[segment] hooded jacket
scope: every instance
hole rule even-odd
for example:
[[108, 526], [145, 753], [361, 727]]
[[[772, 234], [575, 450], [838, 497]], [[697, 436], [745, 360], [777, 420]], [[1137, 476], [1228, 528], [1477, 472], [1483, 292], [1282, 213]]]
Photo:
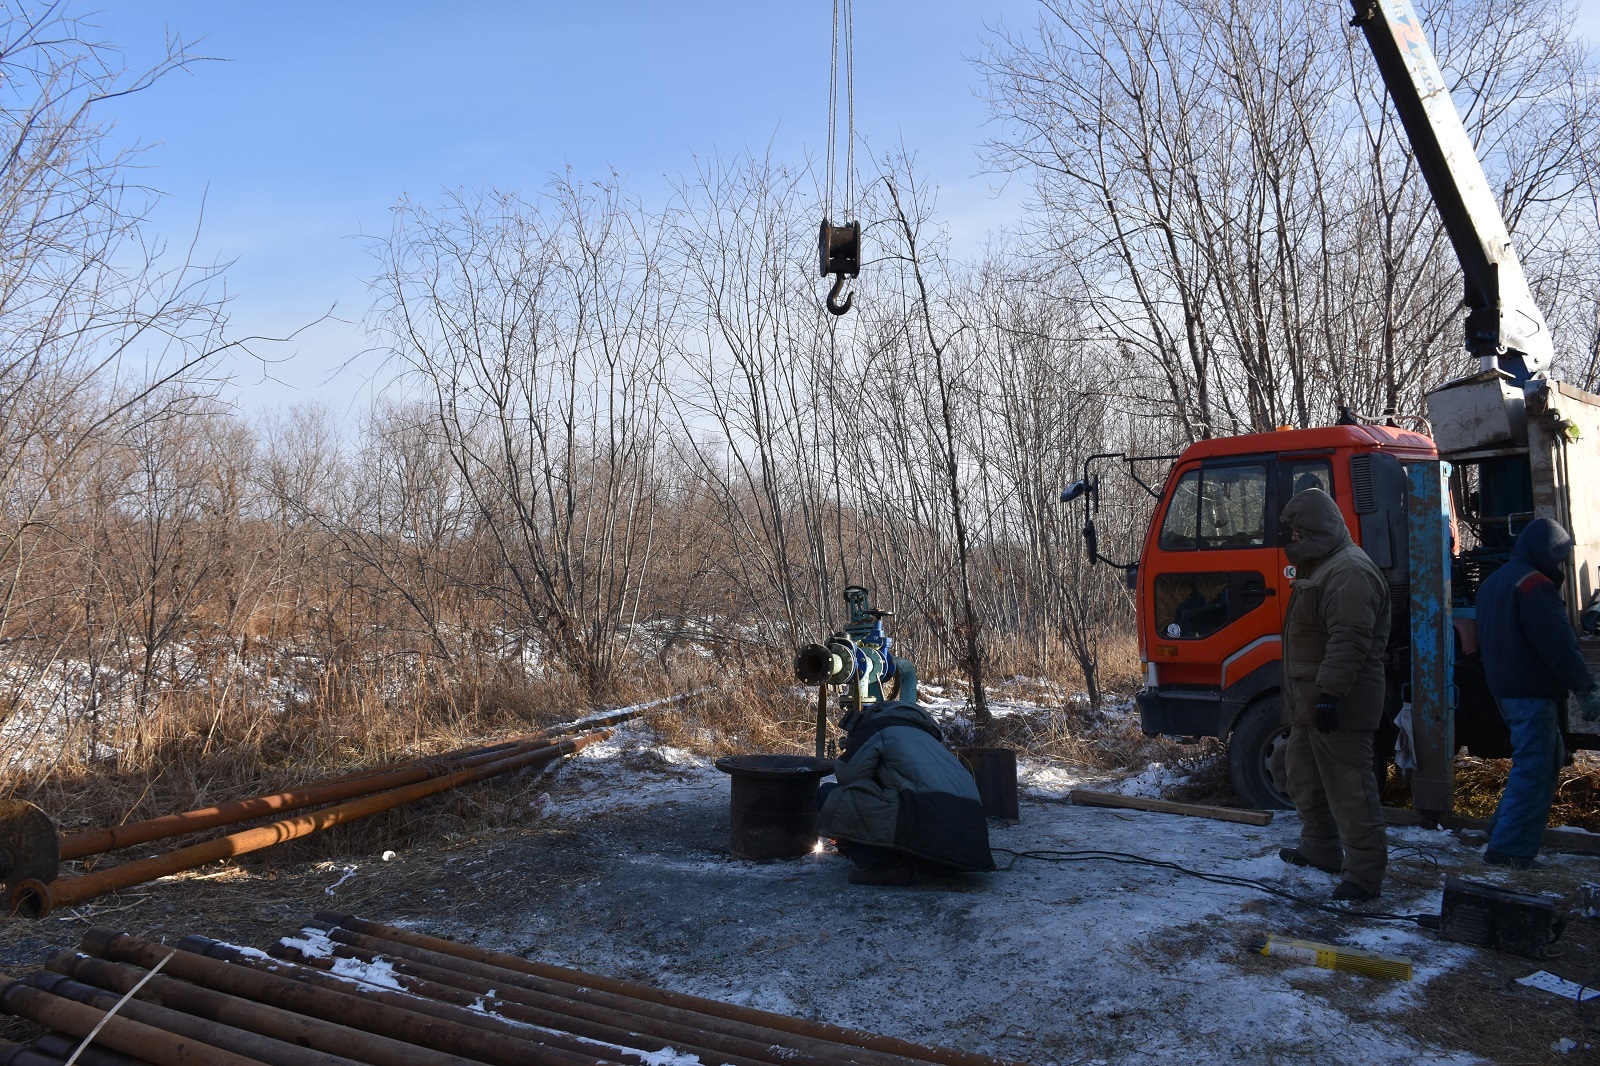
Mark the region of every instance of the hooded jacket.
[[1559, 699], [1569, 690], [1581, 694], [1592, 690], [1596, 681], [1582, 658], [1561, 594], [1565, 564], [1573, 552], [1573, 538], [1557, 523], [1543, 518], [1530, 522], [1516, 538], [1511, 559], [1488, 577], [1480, 587], [1477, 602], [1477, 622], [1488, 689], [1496, 696]]
[[1308, 489], [1293, 496], [1282, 513], [1281, 521], [1300, 533], [1300, 540], [1289, 543], [1284, 552], [1296, 569], [1283, 626], [1284, 712], [1286, 725], [1305, 726], [1312, 724], [1319, 693], [1339, 698], [1341, 728], [1351, 730], [1374, 730], [1381, 720], [1385, 694], [1384, 657], [1390, 629], [1389, 590], [1380, 570], [1353, 540], [1335, 501], [1321, 489]]
[[846, 756], [834, 763], [839, 786], [828, 794], [819, 813], [819, 832], [830, 837], [891, 848], [909, 855], [967, 870], [994, 870], [988, 842], [987, 823], [973, 776], [943, 743], [938, 724], [914, 703], [890, 703], [851, 729], [844, 745]]

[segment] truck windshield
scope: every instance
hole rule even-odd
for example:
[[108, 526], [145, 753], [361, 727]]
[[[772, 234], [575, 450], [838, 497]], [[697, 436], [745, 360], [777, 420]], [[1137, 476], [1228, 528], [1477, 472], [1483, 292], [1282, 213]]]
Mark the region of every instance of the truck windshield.
[[1161, 529], [1159, 545], [1162, 550], [1216, 549], [1262, 547], [1267, 544], [1267, 472], [1264, 463], [1208, 467], [1184, 472], [1174, 490]]

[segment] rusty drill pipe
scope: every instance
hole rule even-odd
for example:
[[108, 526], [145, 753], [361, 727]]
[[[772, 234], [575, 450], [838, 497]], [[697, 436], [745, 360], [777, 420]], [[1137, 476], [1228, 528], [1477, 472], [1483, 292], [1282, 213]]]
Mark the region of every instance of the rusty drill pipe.
[[[322, 988], [288, 975], [289, 967], [279, 963], [282, 972], [270, 973], [246, 966], [219, 961], [179, 948], [165, 965], [163, 972], [222, 992], [375, 1033], [381, 1033], [425, 1047], [503, 1066], [612, 1066], [610, 1061], [547, 1047], [530, 1039], [515, 1039], [451, 1021], [443, 1021], [410, 1008], [423, 1005], [407, 999], [405, 1007], [381, 1000], [378, 996]], [[121, 933], [93, 928], [83, 939], [83, 950], [101, 957], [150, 968], [159, 962], [173, 949]]]
[[[157, 975], [140, 988], [140, 998], [189, 1014], [377, 1066], [468, 1066], [471, 1060], [319, 1018], [268, 1005], [186, 981]], [[46, 964], [51, 970], [121, 995], [133, 987], [147, 972], [131, 965], [71, 952], [57, 952]]]
[[[481, 1003], [505, 1019], [566, 1031], [576, 1036], [619, 1047], [640, 1049], [630, 1058], [646, 1063], [646, 1052], [657, 1053], [669, 1049], [724, 1066], [827, 1066], [826, 1062], [753, 1041], [733, 1041], [693, 1028], [652, 1024], [651, 1019], [615, 1012], [597, 1011], [587, 1005], [514, 988], [506, 989], [459, 974], [341, 945], [336, 957], [389, 963], [400, 990], [463, 1007]], [[323, 970], [333, 970], [337, 958], [311, 955], [281, 944], [267, 950], [273, 957]]]
[[431, 778], [509, 754], [504, 749], [530, 750], [538, 745], [531, 740], [483, 749], [477, 748], [313, 783], [296, 789], [221, 804], [196, 810], [61, 836], [60, 859], [66, 861], [164, 839], [387, 790]]
[[64, 1060], [59, 1056], [49, 1054], [33, 1046], [5, 1042], [0, 1044], [0, 1066], [62, 1066]]
[[178, 948], [244, 969], [286, 978], [307, 987], [387, 1005], [449, 1025], [478, 1030], [488, 1040], [471, 1054], [486, 1061], [512, 1066], [528, 1060], [528, 1046], [542, 1047], [548, 1054], [568, 1055], [573, 1062], [619, 1062], [624, 1055], [632, 1061], [642, 1061], [644, 1056], [573, 1036], [563, 1027], [553, 1030], [534, 1030], [529, 1026], [453, 1004], [366, 983], [289, 962], [258, 957], [209, 938], [191, 935], [179, 942]]
[[[138, 999], [131, 999], [118, 1009], [118, 1016], [254, 1058], [271, 1066], [363, 1066], [355, 1060], [297, 1046], [290, 1043], [191, 1015]], [[41, 971], [29, 976], [26, 981], [31, 987], [105, 1011], [115, 1008], [119, 998], [116, 994], [82, 983], [55, 972]]]
[[462, 959], [648, 1002], [677, 1007], [710, 1017], [741, 1021], [790, 1034], [809, 1036], [853, 1047], [873, 1050], [942, 1066], [1016, 1066], [1004, 1060], [954, 1049], [920, 1045], [900, 1039], [694, 996], [538, 962], [372, 922], [351, 914], [323, 911], [315, 916], [321, 921], [397, 944], [420, 947]]
[[61, 1033], [49, 1032], [36, 1037], [33, 1045], [43, 1052], [54, 1056], [63, 1061], [69, 1058], [76, 1052], [78, 1057], [76, 1066], [148, 1066], [147, 1060], [139, 1059], [93, 1045], [78, 1049], [80, 1041]]
[[584, 737], [556, 742], [449, 774], [356, 799], [291, 819], [286, 819], [152, 857], [96, 871], [87, 875], [45, 883], [28, 878], [13, 888], [9, 902], [14, 911], [36, 920], [64, 906], [212, 862], [248, 853], [409, 803], [448, 789], [553, 760], [578, 751], [611, 735], [608, 729]]
[[66, 861], [159, 840], [372, 793], [426, 779], [452, 769], [460, 769], [511, 754], [510, 750], [542, 746], [564, 735], [622, 723], [664, 706], [687, 699], [696, 692], [655, 700], [487, 745], [478, 745], [320, 780], [297, 788], [200, 809], [60, 836], [60, 860]]
[[[257, 1060], [185, 1037], [181, 1037], [120, 1016], [112, 1016], [95, 1036], [95, 1043], [162, 1066], [262, 1066]], [[103, 1011], [40, 991], [6, 975], [0, 975], [0, 1009], [81, 1039], [106, 1017]]]
[[381, 957], [399, 973], [408, 973], [471, 991], [492, 987], [499, 998], [538, 1007], [546, 1007], [590, 1021], [622, 1026], [672, 1040], [691, 1040], [724, 1056], [731, 1053], [767, 1062], [790, 1063], [850, 1061], [865, 1066], [905, 1066], [923, 1061], [729, 1019], [723, 1019], [474, 962], [412, 946], [396, 944], [335, 927], [323, 929], [324, 922], [312, 924], [337, 944], [336, 953], [350, 952], [363, 961]]

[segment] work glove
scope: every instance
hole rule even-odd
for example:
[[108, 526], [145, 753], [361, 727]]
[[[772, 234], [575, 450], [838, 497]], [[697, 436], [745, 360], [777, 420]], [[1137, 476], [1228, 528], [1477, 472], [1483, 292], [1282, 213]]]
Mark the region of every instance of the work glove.
[[1338, 714], [1339, 706], [1339, 698], [1322, 692], [1317, 699], [1314, 718], [1318, 732], [1326, 734], [1338, 731], [1340, 727]]
[[1590, 722], [1600, 720], [1600, 687], [1591, 689], [1586, 693], [1577, 695], [1577, 700], [1581, 715], [1584, 720]]

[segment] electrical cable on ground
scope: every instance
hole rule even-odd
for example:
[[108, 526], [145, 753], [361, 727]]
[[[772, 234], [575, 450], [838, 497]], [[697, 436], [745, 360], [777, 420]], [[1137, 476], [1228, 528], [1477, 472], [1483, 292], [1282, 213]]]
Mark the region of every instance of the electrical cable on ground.
[[1405, 921], [1425, 927], [1438, 921], [1438, 915], [1420, 914], [1400, 914], [1385, 912], [1354, 910], [1299, 895], [1258, 880], [1231, 875], [1210, 873], [1190, 869], [1176, 863], [1128, 853], [1098, 850], [1040, 850], [1018, 851], [992, 847], [991, 852], [1013, 856], [1012, 863], [1000, 869], [1010, 870], [1018, 859], [1059, 862], [1105, 861], [1130, 865], [1139, 865], [1169, 870], [1212, 883], [1251, 889], [1305, 906], [1342, 916], [1377, 921]]

